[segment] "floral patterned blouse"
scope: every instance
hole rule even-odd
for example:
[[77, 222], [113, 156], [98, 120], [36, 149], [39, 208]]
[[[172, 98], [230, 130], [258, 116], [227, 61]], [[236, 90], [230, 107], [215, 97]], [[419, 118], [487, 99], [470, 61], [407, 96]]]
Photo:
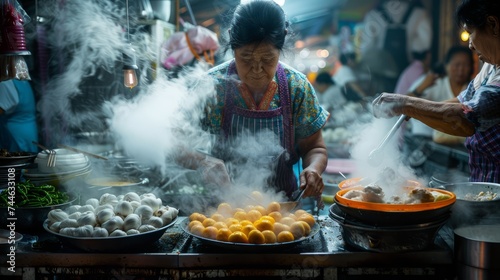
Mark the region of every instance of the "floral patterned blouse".
[[[292, 116], [296, 140], [308, 137], [320, 130], [326, 123], [330, 114], [320, 106], [314, 89], [304, 74], [281, 62], [287, 77], [289, 90], [291, 95], [292, 111]], [[225, 88], [228, 83], [228, 78], [240, 80], [237, 76], [233, 77], [227, 77], [228, 68], [231, 61], [228, 61], [213, 68], [208, 72], [216, 79], [216, 98], [207, 108], [204, 122], [204, 126], [211, 130], [212, 133], [220, 135], [222, 126]], [[235, 105], [242, 108], [248, 109], [246, 103], [237, 89], [235, 101]], [[280, 107], [280, 103], [278, 91], [277, 89], [268, 109], [275, 109]], [[275, 74], [273, 81], [278, 82]]]

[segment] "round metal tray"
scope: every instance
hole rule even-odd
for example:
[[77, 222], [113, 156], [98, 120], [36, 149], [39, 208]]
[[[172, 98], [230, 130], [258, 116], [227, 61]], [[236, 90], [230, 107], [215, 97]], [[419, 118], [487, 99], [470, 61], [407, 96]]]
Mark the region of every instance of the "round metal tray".
[[63, 235], [52, 231], [48, 228], [48, 221], [44, 222], [43, 226], [46, 231], [55, 236], [63, 243], [71, 247], [90, 252], [116, 252], [131, 251], [146, 247], [147, 245], [151, 244], [160, 239], [167, 229], [176, 223], [177, 217], [172, 222], [156, 230], [129, 236], [105, 237], [75, 237]]
[[192, 234], [187, 228], [189, 222], [189, 218], [187, 218], [182, 221], [179, 224], [183, 231], [193, 237], [197, 238], [203, 243], [207, 245], [215, 246], [230, 250], [242, 251], [253, 252], [272, 252], [276, 250], [284, 250], [296, 246], [301, 243], [312, 238], [320, 231], [320, 225], [316, 222], [312, 228], [310, 234], [307, 236], [290, 242], [286, 242], [269, 244], [253, 244], [243, 243], [227, 242], [211, 239], [196, 235]]

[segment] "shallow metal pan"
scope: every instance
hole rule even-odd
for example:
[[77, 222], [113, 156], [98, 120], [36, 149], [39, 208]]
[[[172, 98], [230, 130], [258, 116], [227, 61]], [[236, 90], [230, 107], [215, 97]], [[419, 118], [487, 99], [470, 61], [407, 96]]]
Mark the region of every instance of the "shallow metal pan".
[[120, 252], [140, 250], [160, 239], [167, 229], [175, 224], [178, 218], [175, 218], [172, 222], [164, 226], [153, 231], [151, 231], [134, 235], [113, 237], [75, 237], [63, 235], [52, 231], [48, 228], [48, 221], [44, 222], [43, 226], [46, 231], [55, 236], [65, 245], [88, 252]]
[[285, 250], [296, 246], [305, 241], [312, 239], [320, 230], [320, 226], [316, 221], [315, 225], [311, 228], [310, 234], [306, 237], [301, 238], [290, 242], [277, 243], [269, 244], [253, 244], [241, 243], [227, 242], [215, 240], [192, 234], [187, 228], [189, 223], [189, 219], [187, 218], [178, 224], [182, 229], [185, 232], [191, 236], [199, 239], [203, 243], [207, 245], [220, 247], [229, 251], [240, 251], [262, 253], [267, 252], [272, 252], [281, 250]]

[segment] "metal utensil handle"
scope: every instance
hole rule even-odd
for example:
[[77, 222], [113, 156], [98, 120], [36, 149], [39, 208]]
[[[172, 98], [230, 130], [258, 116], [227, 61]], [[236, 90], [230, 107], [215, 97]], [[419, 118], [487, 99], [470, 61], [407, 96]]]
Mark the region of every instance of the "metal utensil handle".
[[377, 150], [379, 150], [383, 148], [392, 137], [402, 124], [405, 120], [408, 117], [405, 115], [401, 115], [388, 134], [381, 143], [378, 147]]
[[298, 202], [302, 197], [305, 190], [305, 188], [301, 190], [300, 191], [297, 196], [296, 198], [291, 198], [294, 200], [292, 201]]

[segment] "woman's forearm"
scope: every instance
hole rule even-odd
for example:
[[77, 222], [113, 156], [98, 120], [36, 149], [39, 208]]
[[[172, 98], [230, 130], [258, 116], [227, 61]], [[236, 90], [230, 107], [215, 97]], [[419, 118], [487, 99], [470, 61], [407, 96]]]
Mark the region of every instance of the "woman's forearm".
[[299, 151], [305, 151], [304, 153], [300, 152], [302, 159], [302, 165], [304, 169], [306, 168], [317, 171], [319, 174], [323, 173], [326, 168], [327, 162], [328, 157], [326, 147], [323, 140], [322, 135], [321, 130], [309, 137], [305, 139], [300, 140], [299, 145]]
[[402, 113], [412, 118], [414, 118], [435, 129], [445, 133], [457, 136], [470, 136], [474, 134], [475, 128], [473, 124], [466, 118], [460, 103], [448, 101], [444, 102], [436, 102], [418, 98], [409, 98], [402, 109]]

